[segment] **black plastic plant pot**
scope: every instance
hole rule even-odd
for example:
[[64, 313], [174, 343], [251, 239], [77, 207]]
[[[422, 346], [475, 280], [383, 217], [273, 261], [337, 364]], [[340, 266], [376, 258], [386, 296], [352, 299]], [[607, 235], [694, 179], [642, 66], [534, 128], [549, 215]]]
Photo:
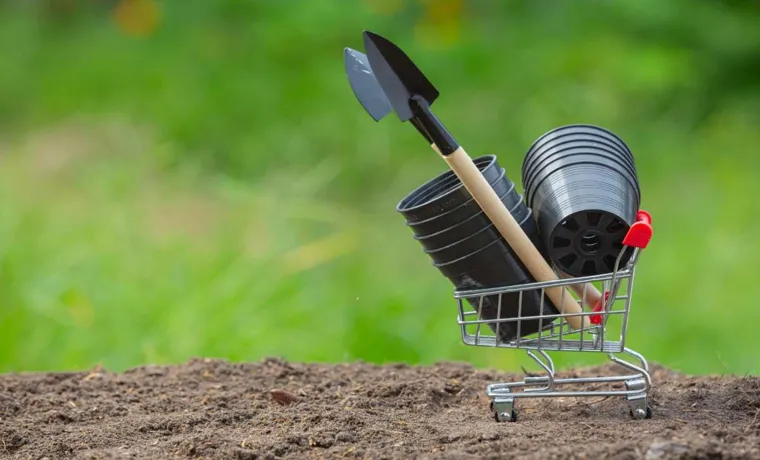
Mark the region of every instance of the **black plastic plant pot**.
[[[524, 197], [527, 205], [532, 208], [534, 207], [535, 197], [539, 188], [543, 187], [545, 182], [550, 178], [555, 182], [564, 175], [571, 174], [578, 168], [584, 169], [588, 166], [598, 167], [595, 169], [603, 173], [608, 171], [624, 178], [627, 185], [634, 193], [633, 194], [636, 198], [636, 206], [638, 206], [640, 201], [640, 190], [638, 181], [636, 176], [633, 176], [615, 160], [596, 154], [584, 153], [581, 151], [573, 155], [569, 155], [558, 159], [537, 171], [531, 184], [525, 191]], [[534, 214], [539, 214], [534, 209]]]
[[546, 152], [542, 156], [535, 158], [527, 167], [522, 178], [523, 182], [524, 188], [528, 189], [532, 186], [532, 182], [538, 172], [553, 162], [572, 155], [585, 154], [595, 154], [617, 162], [619, 163], [620, 167], [625, 169], [633, 178], [637, 178], [637, 173], [632, 163], [618, 151], [611, 147], [606, 146], [588, 141], [574, 141], [558, 145]]
[[[431, 252], [443, 249], [459, 243], [471, 236], [474, 236], [491, 227], [491, 234], [496, 231], [491, 221], [485, 212], [482, 211], [477, 214], [448, 228], [429, 235], [421, 236], [414, 235], [414, 238], [419, 241], [426, 252]], [[512, 208], [508, 210], [518, 222], [522, 221], [529, 213], [529, 209], [525, 204], [522, 195], [518, 195], [517, 203]], [[511, 198], [508, 200], [502, 200], [506, 207], [513, 201]], [[492, 242], [497, 236], [494, 236], [488, 240]]]
[[[438, 214], [434, 210], [431, 214], [430, 202], [437, 198], [463, 198], [459, 195], [447, 196], [459, 186], [459, 179], [453, 171], [447, 170], [426, 182], [411, 192], [398, 203], [397, 211], [402, 212], [410, 224], [420, 220], [425, 220]], [[492, 156], [485, 156], [472, 160], [484, 176], [490, 184], [499, 178], [500, 172], [499, 168], [494, 168]]]
[[[447, 277], [457, 290], [467, 290], [500, 287], [535, 282], [534, 278], [505, 241], [501, 238], [468, 255], [444, 264], [434, 264], [443, 275]], [[471, 306], [479, 311], [479, 318], [484, 320], [511, 319], [522, 317], [544, 315], [541, 320], [521, 320], [519, 336], [524, 336], [537, 332], [540, 325], [545, 326], [556, 320], [559, 312], [547, 296], [541, 296], [541, 291], [536, 289], [522, 292], [522, 309], [520, 309], [520, 292], [502, 294], [499, 307], [499, 294], [467, 299]], [[493, 332], [498, 334], [501, 341], [509, 341], [518, 337], [517, 321], [487, 323]], [[544, 252], [537, 228], [530, 213], [520, 225], [541, 252]]]
[[[445, 232], [437, 242], [442, 242], [444, 237], [451, 243], [433, 248], [430, 239], [420, 240], [423, 244], [424, 250], [436, 264], [443, 264], [463, 257], [491, 244], [503, 236], [483, 212], [481, 222], [482, 227], [473, 232], [464, 231], [465, 227], [459, 225]], [[531, 215], [530, 211], [522, 200], [510, 211], [517, 222], [521, 222]]]
[[528, 172], [528, 177], [524, 178], [524, 186], [527, 197], [532, 197], [534, 191], [538, 183], [556, 171], [572, 164], [585, 163], [590, 163], [603, 165], [616, 170], [625, 176], [636, 190], [640, 199], [640, 187], [637, 174], [629, 166], [625, 164], [619, 159], [607, 152], [601, 151], [597, 148], [592, 149], [588, 148], [573, 148], [568, 150], [560, 152], [536, 164], [535, 169]]
[[522, 166], [522, 173], [525, 174], [536, 162], [541, 160], [556, 150], [579, 145], [591, 145], [600, 147], [618, 155], [625, 160], [635, 172], [635, 163], [631, 153], [612, 141], [594, 134], [576, 133], [578, 134], [561, 134], [552, 139], [552, 141], [543, 143], [539, 148], [527, 151]]
[[636, 196], [640, 201], [640, 188], [637, 176], [621, 164], [619, 160], [602, 152], [584, 148], [580, 148], [567, 151], [546, 164], [542, 164], [536, 171], [532, 173], [529, 183], [525, 185], [525, 199], [527, 204], [532, 207], [533, 202], [536, 190], [546, 178], [556, 174], [562, 174], [562, 170], [573, 167], [579, 164], [592, 164], [606, 167], [623, 175], [636, 192]]
[[[623, 248], [622, 242], [630, 227], [634, 223], [639, 204], [636, 191], [625, 176], [615, 169], [593, 164], [577, 164], [572, 167], [561, 170], [537, 186], [532, 207], [539, 231], [548, 255], [557, 268], [572, 276], [586, 276], [610, 273], [615, 270], [615, 263]], [[624, 267], [633, 252], [627, 250], [618, 267]]]
[[[422, 239], [436, 235], [464, 222], [468, 222], [472, 219], [476, 219], [486, 226], [485, 216], [481, 207], [474, 198], [470, 198], [469, 200], [453, 209], [445, 211], [438, 215], [429, 219], [423, 221], [407, 224], [412, 230], [416, 238]], [[507, 178], [504, 169], [500, 180], [495, 183], [491, 184], [492, 188], [508, 210], [512, 210], [523, 198], [518, 192], [514, 183]], [[473, 222], [469, 225], [476, 225], [481, 228], [480, 224], [476, 224]]]
[[[397, 205], [396, 210], [403, 215], [408, 225], [439, 217], [473, 200], [470, 194], [453, 171], [448, 170], [425, 183], [403, 198]], [[500, 181], [508, 181], [497, 161], [496, 155], [485, 155], [472, 160], [484, 176], [488, 183], [492, 185]], [[470, 207], [455, 215], [460, 220], [476, 213], [474, 209]], [[446, 225], [446, 219], [442, 219], [439, 230], [446, 228], [457, 222], [453, 221], [450, 225]], [[510, 184], [505, 184], [508, 190]]]
[[[459, 276], [477, 267], [477, 260], [482, 257], [487, 257], [485, 253], [494, 249], [494, 246], [498, 245], [503, 249], [512, 253], [511, 249], [505, 240], [501, 238], [462, 257], [443, 263], [436, 263], [433, 260], [433, 265], [440, 270], [442, 274], [448, 278]], [[519, 222], [520, 226], [548, 263], [551, 259], [549, 258], [538, 228], [537, 222], [530, 208], [528, 214], [524, 220]], [[518, 260], [515, 256], [509, 259]]]
[[570, 125], [572, 126], [558, 128], [547, 133], [535, 141], [526, 153], [523, 162], [523, 169], [527, 168], [530, 162], [555, 146], [567, 142], [582, 140], [587, 140], [604, 145], [612, 145], [635, 165], [635, 160], [632, 153], [626, 144], [616, 136], [608, 131], [595, 127]]
[[545, 151], [558, 143], [565, 142], [571, 135], [582, 135], [591, 136], [599, 140], [599, 142], [610, 142], [615, 145], [629, 157], [635, 167], [635, 162], [631, 150], [621, 138], [610, 131], [595, 125], [585, 124], [572, 124], [555, 128], [545, 133], [535, 140], [526, 153], [523, 163], [523, 176], [529, 163], [535, 155], [541, 155], [540, 152]]

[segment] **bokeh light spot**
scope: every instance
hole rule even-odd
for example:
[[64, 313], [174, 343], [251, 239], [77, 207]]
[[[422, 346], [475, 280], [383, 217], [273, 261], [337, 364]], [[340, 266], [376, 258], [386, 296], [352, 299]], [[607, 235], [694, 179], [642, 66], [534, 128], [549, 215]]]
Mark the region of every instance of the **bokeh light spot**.
[[460, 39], [463, 8], [463, 4], [462, 0], [423, 0], [423, 4], [425, 8], [423, 18], [420, 22], [416, 24], [414, 32], [417, 40], [429, 47], [440, 48], [445, 48], [456, 43]]
[[135, 36], [143, 37], [151, 35], [157, 28], [161, 18], [161, 14], [160, 9], [155, 0], [120, 0], [114, 9], [113, 16], [116, 23], [120, 30], [130, 35]]
[[390, 15], [395, 13], [399, 11], [403, 8], [404, 4], [404, 0], [363, 0], [368, 9], [374, 13], [384, 15]]

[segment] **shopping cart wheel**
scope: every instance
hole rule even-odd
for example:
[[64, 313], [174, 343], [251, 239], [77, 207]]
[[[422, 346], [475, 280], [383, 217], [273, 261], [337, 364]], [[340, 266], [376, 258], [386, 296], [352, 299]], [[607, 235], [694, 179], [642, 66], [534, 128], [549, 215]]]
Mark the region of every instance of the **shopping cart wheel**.
[[505, 417], [506, 413], [493, 412], [494, 417], [497, 423], [498, 422], [516, 422], [517, 420], [518, 414], [516, 410], [512, 410], [511, 414], [509, 417]]
[[514, 398], [494, 398], [490, 403], [490, 409], [493, 413], [494, 417], [497, 422], [517, 422], [517, 412], [514, 408]]
[[637, 409], [637, 412], [635, 412], [631, 409], [629, 412], [631, 417], [635, 419], [651, 419], [653, 415], [653, 412], [650, 406], [646, 406], [646, 408], [643, 414], [640, 412], [638, 412], [642, 409]]
[[650, 419], [652, 416], [652, 408], [647, 404], [646, 385], [646, 380], [642, 377], [626, 380], [625, 385], [628, 391], [632, 393], [627, 396], [630, 416], [638, 420], [645, 419]]

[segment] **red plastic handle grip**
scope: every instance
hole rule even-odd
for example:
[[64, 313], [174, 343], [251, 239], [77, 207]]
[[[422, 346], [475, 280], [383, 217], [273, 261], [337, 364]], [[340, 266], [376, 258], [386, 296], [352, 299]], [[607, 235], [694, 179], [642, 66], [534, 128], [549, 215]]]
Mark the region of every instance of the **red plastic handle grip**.
[[[601, 311], [603, 304], [607, 302], [609, 298], [610, 292], [606, 291], [604, 294], [603, 299], [600, 299], [594, 306], [592, 311], [597, 312]], [[602, 321], [601, 314], [595, 315], [590, 315], [590, 322], [595, 325], [600, 325]]]
[[652, 220], [651, 215], [646, 211], [640, 210], [637, 214], [635, 223], [630, 228], [623, 241], [623, 245], [644, 249], [648, 244], [653, 234], [653, 229], [651, 224]]

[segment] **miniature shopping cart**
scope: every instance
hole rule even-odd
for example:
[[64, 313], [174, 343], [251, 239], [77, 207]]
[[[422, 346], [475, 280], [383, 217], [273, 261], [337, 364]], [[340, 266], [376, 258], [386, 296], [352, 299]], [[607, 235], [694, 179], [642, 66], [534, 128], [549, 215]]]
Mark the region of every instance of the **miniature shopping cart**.
[[[623, 241], [623, 247], [611, 273], [592, 276], [565, 278], [553, 281], [474, 290], [456, 290], [454, 295], [459, 305], [459, 324], [465, 345], [519, 349], [523, 349], [544, 371], [545, 375], [527, 377], [521, 382], [489, 384], [486, 391], [497, 422], [516, 421], [515, 398], [620, 396], [626, 398], [632, 417], [636, 419], [651, 418], [652, 412], [648, 402], [651, 380], [647, 362], [641, 354], [625, 347], [626, 332], [632, 296], [635, 267], [641, 250], [647, 246], [652, 235], [651, 215], [641, 210]], [[545, 289], [557, 286], [583, 285], [601, 281], [603, 297], [591, 310], [578, 313], [521, 316], [523, 297], [526, 293], [540, 292], [542, 302], [545, 297]], [[554, 364], [547, 351], [607, 353], [609, 359], [627, 369], [627, 374], [578, 378], [556, 378]], [[482, 319], [481, 307], [486, 296], [491, 303], [496, 297], [500, 307], [503, 296], [519, 297], [519, 307], [517, 316], [502, 318], [499, 313], [492, 319]], [[509, 323], [509, 327], [518, 331], [515, 338], [504, 341], [500, 339], [499, 328]], [[571, 316], [589, 318], [587, 327], [571, 328], [566, 319]], [[520, 334], [521, 325], [537, 319], [539, 325], [533, 334]], [[581, 296], [574, 295], [582, 305], [586, 304], [584, 288]], [[560, 387], [574, 386], [581, 389], [563, 391]], [[626, 263], [620, 266], [627, 250], [630, 257]], [[563, 289], [564, 295], [573, 295], [570, 289]], [[615, 354], [627, 355], [630, 360], [623, 359]], [[616, 384], [623, 388], [615, 389], [607, 388]]]

